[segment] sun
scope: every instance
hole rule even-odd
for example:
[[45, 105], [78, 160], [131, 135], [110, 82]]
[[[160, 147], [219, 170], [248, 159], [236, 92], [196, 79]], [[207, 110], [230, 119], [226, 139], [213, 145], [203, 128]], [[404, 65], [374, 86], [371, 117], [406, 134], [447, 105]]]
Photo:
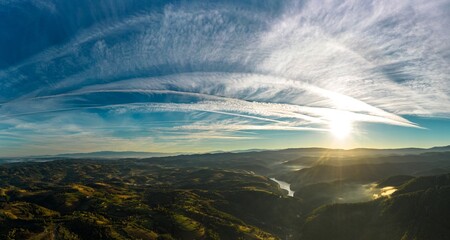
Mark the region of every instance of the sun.
[[329, 130], [334, 137], [338, 139], [343, 139], [347, 138], [351, 133], [352, 131], [352, 121], [344, 114], [336, 114], [331, 117], [329, 124]]

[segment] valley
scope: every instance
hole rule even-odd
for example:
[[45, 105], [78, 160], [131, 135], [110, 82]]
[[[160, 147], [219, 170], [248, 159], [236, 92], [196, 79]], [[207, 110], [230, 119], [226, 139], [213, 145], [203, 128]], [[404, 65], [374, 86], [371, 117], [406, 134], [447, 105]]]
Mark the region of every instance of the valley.
[[[94, 239], [331, 239], [356, 239], [363, 235], [367, 239], [443, 239], [449, 235], [450, 211], [447, 204], [450, 200], [450, 152], [370, 156], [358, 155], [348, 152], [343, 156], [321, 157], [321, 153], [312, 153], [299, 149], [259, 152], [203, 154], [141, 159], [60, 159], [43, 162], [19, 162], [0, 165], [0, 235], [2, 239]], [[304, 166], [299, 170], [293, 170], [292, 165]]]

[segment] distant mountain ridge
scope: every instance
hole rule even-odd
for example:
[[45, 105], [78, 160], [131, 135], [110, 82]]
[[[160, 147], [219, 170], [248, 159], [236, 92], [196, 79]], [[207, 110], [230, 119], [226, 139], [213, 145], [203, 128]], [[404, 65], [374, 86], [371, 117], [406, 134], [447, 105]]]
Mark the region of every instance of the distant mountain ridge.
[[354, 156], [363, 155], [398, 155], [415, 154], [419, 154], [433, 152], [450, 152], [450, 145], [445, 146], [439, 146], [428, 148], [413, 148], [415, 147], [407, 148], [381, 149], [373, 148], [365, 148], [343, 149], [319, 148], [293, 148], [282, 150], [277, 151], [297, 151], [305, 153], [321, 153], [326, 152], [330, 154], [340, 154], [338, 153], [346, 154]]
[[53, 156], [58, 157], [81, 158], [87, 157], [100, 158], [140, 158], [157, 157], [172, 156], [181, 154], [179, 153], [174, 153], [152, 152], [147, 152], [127, 151], [97, 151], [99, 152], [78, 153], [74, 153], [58, 154]]
[[21, 157], [0, 157], [0, 163], [11, 162], [34, 161], [47, 161], [59, 159], [70, 158], [76, 159], [85, 158], [106, 159], [129, 158], [145, 158], [160, 157], [164, 157], [175, 156], [183, 153], [174, 153], [152, 152], [148, 152], [126, 151], [97, 151], [99, 152], [75, 153], [67, 153], [51, 155], [41, 155]]
[[353, 156], [366, 155], [394, 155], [417, 154], [432, 152], [450, 152], [450, 145], [445, 146], [439, 146], [428, 148], [409, 148], [387, 149], [366, 148], [344, 149], [337, 149], [316, 147], [306, 148], [271, 149], [252, 149], [244, 150], [222, 151], [220, 150], [203, 153], [190, 153], [178, 152], [174, 153], [154, 152], [124, 151], [104, 151], [81, 153], [67, 153], [51, 155], [42, 155], [19, 157], [0, 157], [0, 161], [8, 160], [8, 162], [12, 162], [19, 161], [19, 159], [43, 159], [66, 158], [103, 158], [107, 159], [118, 158], [141, 158], [164, 157], [183, 155], [188, 155], [235, 154], [260, 153], [268, 152], [275, 153], [297, 154], [300, 156], [311, 156], [322, 155], [323, 153], [349, 155]]

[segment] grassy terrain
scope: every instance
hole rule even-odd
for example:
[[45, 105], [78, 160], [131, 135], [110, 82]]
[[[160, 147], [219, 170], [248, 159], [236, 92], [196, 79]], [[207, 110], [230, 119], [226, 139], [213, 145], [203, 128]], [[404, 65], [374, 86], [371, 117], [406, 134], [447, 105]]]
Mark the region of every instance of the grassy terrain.
[[[276, 184], [265, 177], [241, 171], [188, 167], [180, 168], [163, 166], [156, 164], [126, 161], [71, 161], [67, 160], [44, 163], [19, 163], [0, 166], [0, 178], [1, 184], [0, 239], [46, 239], [50, 237], [65, 239], [215, 239], [223, 238], [242, 239], [277, 239], [279, 234], [288, 232], [294, 234], [295, 223], [299, 223], [299, 218], [296, 213], [289, 214], [292, 206], [301, 207], [301, 200], [284, 197]], [[279, 211], [259, 211], [276, 205]], [[276, 221], [291, 223], [283, 226]]]
[[[212, 154], [142, 159], [93, 160], [85, 159], [70, 159], [41, 162], [12, 163], [0, 165], [0, 239], [405, 239], [450, 239], [450, 217], [450, 175], [440, 173], [449, 172], [450, 154], [441, 152], [412, 155], [367, 157], [361, 155], [344, 157], [296, 156], [295, 151], [287, 150], [266, 153]], [[269, 176], [288, 181], [296, 192], [294, 197], [288, 197]], [[389, 194], [380, 194], [383, 188], [394, 190]]]
[[[368, 202], [349, 204], [338, 204], [328, 205], [317, 209], [311, 213], [302, 229], [302, 237], [306, 239], [398, 239], [406, 240], [409, 239], [450, 239], [450, 173], [445, 175], [422, 177], [416, 178], [409, 181], [400, 186], [398, 191], [394, 192], [391, 197]], [[323, 229], [327, 229], [327, 231], [320, 231]]]

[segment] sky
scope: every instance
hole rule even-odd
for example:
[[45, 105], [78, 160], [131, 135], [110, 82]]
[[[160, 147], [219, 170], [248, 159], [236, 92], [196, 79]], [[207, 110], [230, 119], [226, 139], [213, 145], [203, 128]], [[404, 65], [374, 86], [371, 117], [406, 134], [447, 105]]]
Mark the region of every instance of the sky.
[[0, 0], [0, 157], [99, 151], [200, 152], [257, 148], [274, 149], [300, 147], [354, 148], [359, 147], [389, 148], [442, 146], [450, 144], [450, 23], [450, 0], [410, 1], [374, 0], [325, 0], [177, 1], [110, 0], [101, 1], [79, 0]]

